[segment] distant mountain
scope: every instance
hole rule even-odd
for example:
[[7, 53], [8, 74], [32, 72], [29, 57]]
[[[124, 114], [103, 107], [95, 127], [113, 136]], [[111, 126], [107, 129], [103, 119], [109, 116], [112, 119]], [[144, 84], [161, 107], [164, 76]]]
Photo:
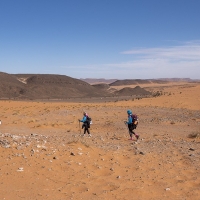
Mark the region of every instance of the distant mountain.
[[[144, 80], [140, 79], [127, 79], [123, 80], [109, 79], [76, 79], [68, 76], [62, 75], [40, 74], [8, 74], [0, 71], [0, 99], [63, 99], [74, 98], [97, 97], [122, 96], [141, 95], [150, 95], [150, 93], [137, 85], [156, 83], [162, 84], [167, 83], [171, 81], [183, 81], [190, 82], [195, 81], [190, 79], [179, 79], [175, 78], [171, 79], [148, 79]], [[129, 85], [135, 85], [138, 87], [132, 88], [126, 87], [120, 90], [118, 90], [111, 86], [126, 86]]]
[[160, 78], [158, 79], [131, 79], [117, 80], [109, 84], [110, 86], [114, 86], [131, 85], [135, 85], [148, 84], [155, 83], [159, 84], [163, 84], [171, 82], [200, 82], [200, 80], [196, 80], [188, 78]]
[[99, 83], [101, 84], [93, 84], [92, 86], [99, 90], [106, 90], [110, 88], [110, 86], [109, 85], [104, 83]]
[[198, 79], [183, 78], [161, 78], [158, 80], [161, 80], [173, 82], [197, 82], [195, 81], [199, 82], [200, 80]]
[[104, 78], [97, 79], [93, 78], [95, 79], [89, 78], [85, 78], [87, 79], [79, 79], [90, 84], [97, 84], [104, 83], [109, 84], [116, 81], [118, 79], [102, 79]]
[[134, 87], [136, 88], [132, 88], [126, 87], [118, 91], [115, 91], [115, 94], [118, 96], [123, 96], [138, 95], [143, 95], [141, 96], [146, 95], [150, 95], [152, 94], [148, 91], [144, 89], [139, 86]]
[[160, 80], [154, 79], [156, 80], [152, 79], [143, 79], [145, 80], [141, 79], [126, 79], [124, 80], [118, 80], [108, 85], [112, 86], [116, 86], [127, 85], [132, 85], [145, 84], [156, 83], [163, 84], [169, 82], [164, 80]]
[[111, 94], [105, 91], [105, 92], [100, 91], [91, 85], [83, 81], [66, 76], [62, 75], [37, 74], [9, 74], [0, 72], [0, 99], [14, 98], [17, 99], [64, 99], [74, 97], [89, 97], [108, 96]]

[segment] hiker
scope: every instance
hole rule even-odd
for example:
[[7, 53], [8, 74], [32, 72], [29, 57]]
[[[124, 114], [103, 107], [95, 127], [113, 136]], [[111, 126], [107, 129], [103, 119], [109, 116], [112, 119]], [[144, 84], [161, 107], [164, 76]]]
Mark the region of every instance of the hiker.
[[78, 121], [83, 123], [82, 126], [82, 130], [84, 127], [84, 133], [83, 137], [85, 134], [87, 130], [88, 135], [91, 137], [91, 135], [89, 130], [90, 126], [90, 122], [91, 118], [89, 118], [88, 114], [85, 112], [83, 112], [83, 119], [82, 120], [78, 119], [80, 120]]
[[139, 135], [134, 132], [133, 130], [136, 129], [138, 121], [137, 120], [137, 116], [132, 114], [132, 111], [131, 110], [127, 110], [128, 117], [128, 121], [125, 121], [125, 124], [128, 124], [128, 127], [130, 136], [130, 140], [133, 140], [133, 133], [138, 141]]

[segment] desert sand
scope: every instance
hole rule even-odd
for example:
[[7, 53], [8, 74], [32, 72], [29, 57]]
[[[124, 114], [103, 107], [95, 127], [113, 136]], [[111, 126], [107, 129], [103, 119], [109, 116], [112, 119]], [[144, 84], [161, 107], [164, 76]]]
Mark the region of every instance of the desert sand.
[[[101, 102], [90, 101], [86, 103], [74, 102], [45, 101], [41, 102], [33, 101], [0, 101], [0, 118], [1, 122], [0, 129], [0, 173], [1, 177], [0, 184], [0, 199], [17, 200], [25, 199], [36, 200], [91, 199], [129, 199], [144, 200], [149, 199], [153, 200], [162, 199], [189, 200], [200, 200], [200, 97], [200, 83], [180, 83], [164, 85], [144, 85], [150, 91], [161, 91], [162, 95], [157, 97], [132, 99], [106, 102], [103, 98]], [[139, 124], [136, 130], [140, 137], [138, 141], [130, 141], [127, 128], [123, 122], [127, 118], [126, 109], [131, 109], [139, 118]], [[91, 131], [92, 137], [84, 136], [78, 120], [82, 118], [82, 111], [88, 112], [92, 119]]]

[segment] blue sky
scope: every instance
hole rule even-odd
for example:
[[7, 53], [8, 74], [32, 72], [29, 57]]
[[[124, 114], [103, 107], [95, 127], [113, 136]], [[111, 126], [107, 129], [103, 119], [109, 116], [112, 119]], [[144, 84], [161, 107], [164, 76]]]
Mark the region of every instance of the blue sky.
[[97, 78], [138, 79], [161, 78], [185, 78], [200, 79], [200, 0], [0, 0], [0, 71], [8, 73], [22, 73], [57, 74], [66, 75], [75, 78]]

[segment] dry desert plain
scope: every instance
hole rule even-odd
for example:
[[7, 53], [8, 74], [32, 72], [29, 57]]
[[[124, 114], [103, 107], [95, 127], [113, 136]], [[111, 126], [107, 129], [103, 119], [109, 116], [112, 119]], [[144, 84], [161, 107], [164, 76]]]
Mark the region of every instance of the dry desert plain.
[[[0, 101], [0, 118], [1, 122], [0, 129], [0, 200], [7, 200], [37, 200], [92, 199], [117, 199], [156, 200], [161, 199], [186, 200], [190, 199], [195, 200], [200, 200], [200, 83], [170, 83], [166, 85], [145, 85], [145, 89], [161, 91], [163, 95], [157, 97], [137, 99], [126, 99], [118, 101], [109, 102], [104, 99], [100, 102], [95, 102], [91, 98], [90, 102], [39, 101]], [[123, 122], [127, 118], [126, 109], [130, 109], [139, 116], [139, 124], [136, 131], [140, 136], [139, 141], [130, 141], [127, 128]], [[83, 130], [81, 130], [78, 121], [82, 116], [82, 111], [87, 111], [92, 118], [93, 123], [91, 129], [92, 137], [82, 137]]]

